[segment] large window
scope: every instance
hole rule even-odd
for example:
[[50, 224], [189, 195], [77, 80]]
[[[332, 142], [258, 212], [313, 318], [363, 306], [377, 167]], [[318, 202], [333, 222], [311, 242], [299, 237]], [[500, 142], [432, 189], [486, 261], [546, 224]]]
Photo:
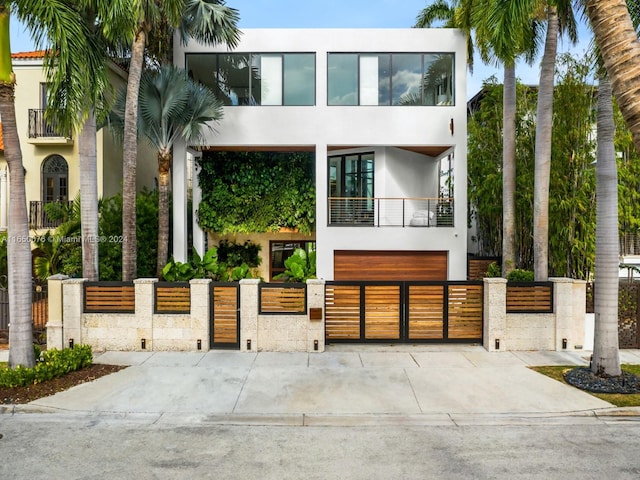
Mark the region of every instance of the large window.
[[315, 104], [315, 54], [305, 53], [276, 53], [260, 54], [252, 53], [234, 54], [187, 54], [186, 59], [187, 70], [194, 79], [208, 85], [226, 105], [290, 105], [309, 106]]
[[285, 260], [292, 256], [294, 252], [297, 248], [301, 248], [308, 254], [316, 249], [316, 241], [288, 241], [284, 242], [274, 241], [270, 241], [270, 281], [274, 281], [274, 277], [286, 271]]
[[454, 105], [454, 55], [449, 53], [407, 53], [385, 54], [330, 53], [328, 57], [328, 105]]
[[361, 153], [329, 157], [329, 202], [330, 224], [342, 224], [346, 223], [363, 224], [373, 224], [374, 216], [374, 153]]

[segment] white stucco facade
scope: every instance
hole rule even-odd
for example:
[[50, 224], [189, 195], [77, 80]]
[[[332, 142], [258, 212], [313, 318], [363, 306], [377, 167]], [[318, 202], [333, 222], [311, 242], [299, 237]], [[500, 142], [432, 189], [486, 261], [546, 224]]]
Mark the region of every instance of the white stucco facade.
[[[275, 150], [294, 147], [315, 151], [317, 278], [333, 280], [335, 250], [380, 251], [447, 251], [447, 280], [466, 280], [467, 243], [466, 238], [467, 215], [466, 112], [466, 43], [462, 32], [450, 29], [257, 29], [243, 31], [239, 45], [232, 53], [306, 53], [315, 55], [315, 103], [307, 106], [242, 105], [224, 107], [224, 118], [202, 145], [177, 147], [174, 152], [173, 179], [174, 219], [173, 232], [175, 260], [185, 261], [187, 253], [187, 218], [186, 213], [187, 147], [210, 147], [236, 149], [244, 146], [247, 150], [270, 147]], [[453, 101], [445, 105], [371, 105], [375, 100], [361, 80], [359, 105], [328, 105], [328, 55], [338, 53], [379, 54], [399, 55], [413, 53], [432, 54], [451, 53], [454, 60]], [[417, 228], [407, 225], [385, 226], [376, 219], [384, 214], [383, 207], [375, 207], [376, 225], [330, 225], [328, 202], [329, 178], [328, 157], [355, 152], [373, 153], [375, 158], [374, 190], [376, 199], [438, 197], [442, 189], [440, 160], [453, 155], [454, 224], [450, 226]], [[225, 46], [211, 48], [192, 42], [185, 46], [175, 41], [174, 63], [185, 68], [187, 54], [216, 52], [229, 53]], [[370, 68], [362, 61], [360, 68]], [[199, 244], [202, 237], [195, 233]]]

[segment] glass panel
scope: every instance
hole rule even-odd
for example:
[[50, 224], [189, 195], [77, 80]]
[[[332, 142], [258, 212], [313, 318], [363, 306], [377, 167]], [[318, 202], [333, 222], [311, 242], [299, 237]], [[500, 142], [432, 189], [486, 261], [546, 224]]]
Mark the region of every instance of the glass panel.
[[360, 55], [360, 79], [359, 83], [360, 87], [360, 105], [378, 105], [378, 89], [379, 85], [378, 74], [378, 56], [374, 55]]
[[424, 93], [424, 105], [454, 105], [454, 77], [453, 73], [454, 61], [454, 56], [451, 54], [427, 54], [425, 57], [424, 83], [423, 87]]
[[329, 54], [328, 59], [328, 105], [358, 105], [358, 54]]
[[284, 56], [284, 105], [291, 105], [310, 106], [315, 105], [315, 54], [288, 54]]
[[330, 159], [330, 174], [329, 172], [330, 184], [329, 195], [332, 197], [337, 197], [344, 196], [340, 193], [343, 191], [342, 186], [341, 161], [341, 157], [334, 157]]
[[218, 63], [216, 77], [217, 82], [215, 92], [225, 105], [247, 105], [258, 103], [258, 99], [253, 99], [250, 94], [250, 75], [253, 83], [253, 90], [254, 94], [260, 91], [259, 84], [260, 80], [255, 69], [251, 68], [250, 54], [225, 54], [223, 55], [217, 55]]
[[[208, 87], [215, 92], [219, 92], [216, 81], [217, 61], [218, 55], [212, 54], [186, 54], [186, 69], [190, 78]], [[218, 96], [218, 98], [223, 98], [223, 96]]]
[[65, 177], [60, 177], [59, 180], [59, 201], [67, 201], [68, 196], [67, 187], [67, 178]]
[[378, 55], [378, 79], [379, 83], [378, 88], [378, 93], [379, 97], [378, 99], [379, 105], [390, 105], [391, 95], [391, 55], [387, 54]]
[[282, 77], [283, 60], [281, 55], [259, 55], [260, 63], [259, 76], [261, 81], [260, 86], [260, 105], [282, 105], [283, 78]]
[[46, 177], [45, 180], [45, 197], [44, 201], [47, 202], [51, 202], [55, 200], [55, 183], [54, 178], [50, 177]]
[[422, 105], [421, 95], [422, 77], [423, 77], [422, 58], [422, 54], [397, 54], [392, 56], [392, 105]]

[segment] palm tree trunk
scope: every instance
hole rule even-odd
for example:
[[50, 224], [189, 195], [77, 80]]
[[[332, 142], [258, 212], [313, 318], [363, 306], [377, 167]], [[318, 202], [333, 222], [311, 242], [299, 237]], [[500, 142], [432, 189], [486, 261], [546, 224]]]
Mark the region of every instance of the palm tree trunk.
[[80, 200], [81, 212], [82, 246], [83, 277], [91, 281], [99, 280], [98, 259], [98, 215], [97, 206], [98, 202], [97, 183], [97, 166], [96, 123], [93, 111], [91, 111], [83, 126], [78, 139], [79, 147], [80, 181]]
[[544, 54], [542, 58], [538, 97], [536, 121], [534, 192], [533, 233], [534, 263], [535, 281], [546, 281], [548, 277], [549, 185], [550, 181], [551, 148], [552, 136], [554, 82], [556, 55], [557, 51], [558, 23], [557, 11], [555, 7], [548, 6], [547, 31]]
[[594, 373], [615, 376], [621, 375], [618, 345], [618, 292], [619, 286], [618, 271], [619, 267], [617, 179], [617, 170], [614, 143], [614, 122], [611, 86], [607, 77], [604, 75], [600, 78], [598, 92], [597, 147], [596, 188], [597, 209], [596, 214], [596, 226], [595, 293], [594, 301], [595, 317], [594, 348], [591, 368]]
[[157, 277], [161, 276], [162, 270], [168, 261], [169, 241], [169, 199], [170, 177], [170, 168], [172, 159], [170, 151], [159, 151], [158, 156], [159, 189], [158, 204], [158, 243], [157, 266]]
[[640, 42], [630, 17], [626, 0], [586, 0], [585, 4], [587, 13], [602, 57], [622, 114], [632, 134], [636, 149], [640, 152]]
[[503, 228], [502, 251], [502, 272], [504, 277], [516, 267], [515, 240], [515, 194], [516, 172], [515, 160], [516, 144], [516, 87], [515, 64], [504, 66], [503, 116]]
[[146, 43], [146, 33], [145, 29], [139, 29], [133, 43], [127, 87], [124, 126], [123, 155], [123, 210], [122, 281], [131, 281], [137, 277], [137, 247], [136, 224], [136, 174], [137, 152], [137, 130], [138, 98], [142, 68], [144, 59], [144, 50]]
[[10, 178], [10, 206], [8, 224], [8, 235], [7, 250], [9, 306], [10, 319], [9, 340], [10, 345], [9, 358], [9, 366], [14, 367], [20, 365], [32, 368], [36, 363], [32, 345], [33, 339], [32, 312], [31, 252], [30, 248], [23, 161], [16, 125], [14, 87], [15, 81], [11, 65], [9, 31], [10, 14], [4, 4], [0, 4], [0, 115], [2, 119], [3, 129], [4, 155], [8, 165]]

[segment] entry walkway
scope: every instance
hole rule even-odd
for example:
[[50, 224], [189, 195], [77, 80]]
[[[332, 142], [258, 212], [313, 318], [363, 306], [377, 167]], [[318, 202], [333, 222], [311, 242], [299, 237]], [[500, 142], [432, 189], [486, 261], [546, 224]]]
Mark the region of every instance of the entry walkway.
[[[332, 424], [336, 422], [375, 423], [385, 422], [438, 423], [462, 422], [470, 416], [506, 416], [529, 417], [575, 415], [592, 416], [611, 409], [612, 405], [579, 390], [532, 371], [528, 366], [551, 365], [588, 365], [589, 352], [488, 352], [480, 346], [466, 345], [410, 346], [342, 345], [329, 347], [325, 353], [244, 353], [235, 351], [181, 352], [107, 352], [95, 355], [95, 363], [127, 365], [131, 367], [97, 380], [31, 403], [3, 409], [4, 413], [19, 412], [44, 412], [138, 416], [154, 421], [170, 421], [177, 418], [220, 423]], [[640, 363], [640, 350], [621, 351], [622, 363]]]

